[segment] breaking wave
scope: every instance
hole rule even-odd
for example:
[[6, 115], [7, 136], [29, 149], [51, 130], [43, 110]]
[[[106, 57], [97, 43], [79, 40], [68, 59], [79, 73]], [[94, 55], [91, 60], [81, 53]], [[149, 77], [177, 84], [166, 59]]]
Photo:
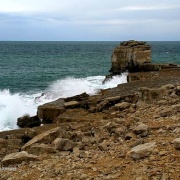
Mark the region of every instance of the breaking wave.
[[0, 131], [10, 130], [12, 129], [16, 129], [18, 128], [17, 124], [16, 126], [17, 118], [22, 116], [26, 114], [28, 114], [31, 116], [35, 115], [37, 111], [38, 106], [51, 101], [55, 100], [59, 98], [63, 98], [73, 96], [85, 92], [88, 94], [92, 95], [97, 93], [100, 89], [104, 89], [116, 87], [119, 84], [126, 83], [127, 81], [127, 73], [125, 73], [120, 76], [115, 76], [110, 80], [103, 84], [104, 76], [92, 76], [85, 78], [77, 78], [69, 77], [64, 79], [58, 80], [49, 85], [45, 91], [43, 93], [42, 91], [36, 92], [29, 92], [25, 94], [23, 93], [17, 93], [13, 94], [8, 90], [0, 90]]

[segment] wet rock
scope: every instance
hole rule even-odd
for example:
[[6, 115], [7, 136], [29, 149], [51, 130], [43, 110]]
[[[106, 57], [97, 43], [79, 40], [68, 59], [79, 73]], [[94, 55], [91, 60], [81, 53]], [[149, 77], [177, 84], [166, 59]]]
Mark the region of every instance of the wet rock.
[[56, 150], [63, 151], [69, 151], [73, 150], [73, 149], [76, 145], [76, 143], [68, 139], [58, 138], [56, 138], [53, 142], [52, 144], [55, 148]]
[[23, 146], [21, 149], [24, 150], [28, 149], [29, 147], [36, 143], [42, 143], [49, 144], [53, 142], [57, 137], [63, 137], [65, 134], [64, 129], [63, 131], [60, 127], [56, 127], [58, 128], [51, 129], [40, 134], [36, 136]]
[[18, 164], [22, 163], [24, 161], [26, 162], [35, 161], [39, 160], [37, 156], [26, 153], [28, 152], [23, 151], [21, 152], [13, 153], [8, 155], [3, 158], [2, 162], [3, 166], [7, 166], [11, 165]]
[[64, 99], [65, 102], [76, 101], [82, 101], [88, 98], [89, 96], [87, 93], [83, 93], [78, 95], [70, 97]]
[[22, 128], [28, 128], [26, 127], [32, 128], [38, 126], [42, 125], [41, 124], [41, 120], [37, 117], [39, 116], [35, 116], [31, 117], [28, 115], [26, 115], [17, 119], [17, 125]]
[[132, 157], [134, 159], [139, 159], [149, 156], [152, 152], [155, 147], [156, 147], [156, 143], [154, 142], [149, 142], [151, 143], [147, 143], [136, 146], [131, 149], [132, 150], [128, 152], [128, 156]]

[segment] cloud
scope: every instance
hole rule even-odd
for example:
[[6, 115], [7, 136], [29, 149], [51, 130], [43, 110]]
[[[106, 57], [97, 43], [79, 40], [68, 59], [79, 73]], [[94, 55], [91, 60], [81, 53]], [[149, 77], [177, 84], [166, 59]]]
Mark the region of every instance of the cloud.
[[144, 6], [141, 5], [137, 6], [127, 6], [120, 8], [115, 9], [118, 11], [123, 11], [121, 10], [126, 11], [152, 11], [157, 10], [161, 11], [162, 10], [166, 10], [179, 9], [180, 7], [180, 6], [165, 5], [153, 6]]
[[[89, 1], [81, 0], [38, 0], [0, 0], [0, 40], [6, 38], [1, 34], [8, 34], [8, 37], [14, 39], [39, 39], [54, 39], [61, 40], [65, 38], [68, 40], [77, 40], [77, 38], [87, 40], [91, 40], [92, 37], [95, 40], [114, 40], [123, 37], [130, 37], [135, 36], [141, 37], [154, 38], [153, 33], [162, 37], [164, 34], [164, 40], [174, 32], [179, 39], [180, 33], [175, 28], [180, 29], [180, 0], [161, 0], [155, 1], [133, 0], [129, 1], [119, 0], [87, 0]], [[15, 32], [16, 36], [12, 36]]]

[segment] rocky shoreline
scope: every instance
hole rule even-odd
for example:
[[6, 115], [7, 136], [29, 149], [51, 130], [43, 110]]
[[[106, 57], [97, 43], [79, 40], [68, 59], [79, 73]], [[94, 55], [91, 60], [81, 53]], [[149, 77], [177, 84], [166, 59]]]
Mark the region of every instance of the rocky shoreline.
[[[116, 179], [129, 180], [127, 179], [144, 180], [154, 179], [163, 180], [173, 179], [175, 180], [180, 179], [180, 135], [180, 70], [179, 66], [173, 65], [162, 66], [158, 71], [139, 72], [131, 72], [128, 76], [128, 83], [119, 85], [115, 88], [102, 90], [96, 95], [90, 96], [85, 93], [72, 97], [61, 99], [38, 107], [37, 117], [43, 120], [44, 125], [39, 127], [25, 128], [10, 131], [0, 132], [0, 158], [1, 162], [0, 173], [0, 179], [4, 180], [35, 179], [79, 179], [83, 180], [90, 179], [103, 179], [107, 180]], [[117, 75], [117, 67], [115, 73]]]

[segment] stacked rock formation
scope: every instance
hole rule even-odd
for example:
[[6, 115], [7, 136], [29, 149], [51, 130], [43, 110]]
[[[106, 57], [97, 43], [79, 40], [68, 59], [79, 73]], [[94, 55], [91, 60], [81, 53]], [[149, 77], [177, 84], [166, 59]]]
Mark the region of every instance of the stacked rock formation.
[[155, 70], [159, 70], [159, 66], [157, 65], [151, 64], [151, 47], [145, 42], [143, 42], [131, 40], [131, 41], [122, 42], [113, 52], [112, 57], [112, 66], [110, 72], [112, 72], [114, 74], [119, 74], [127, 70], [130, 72], [146, 71]]

